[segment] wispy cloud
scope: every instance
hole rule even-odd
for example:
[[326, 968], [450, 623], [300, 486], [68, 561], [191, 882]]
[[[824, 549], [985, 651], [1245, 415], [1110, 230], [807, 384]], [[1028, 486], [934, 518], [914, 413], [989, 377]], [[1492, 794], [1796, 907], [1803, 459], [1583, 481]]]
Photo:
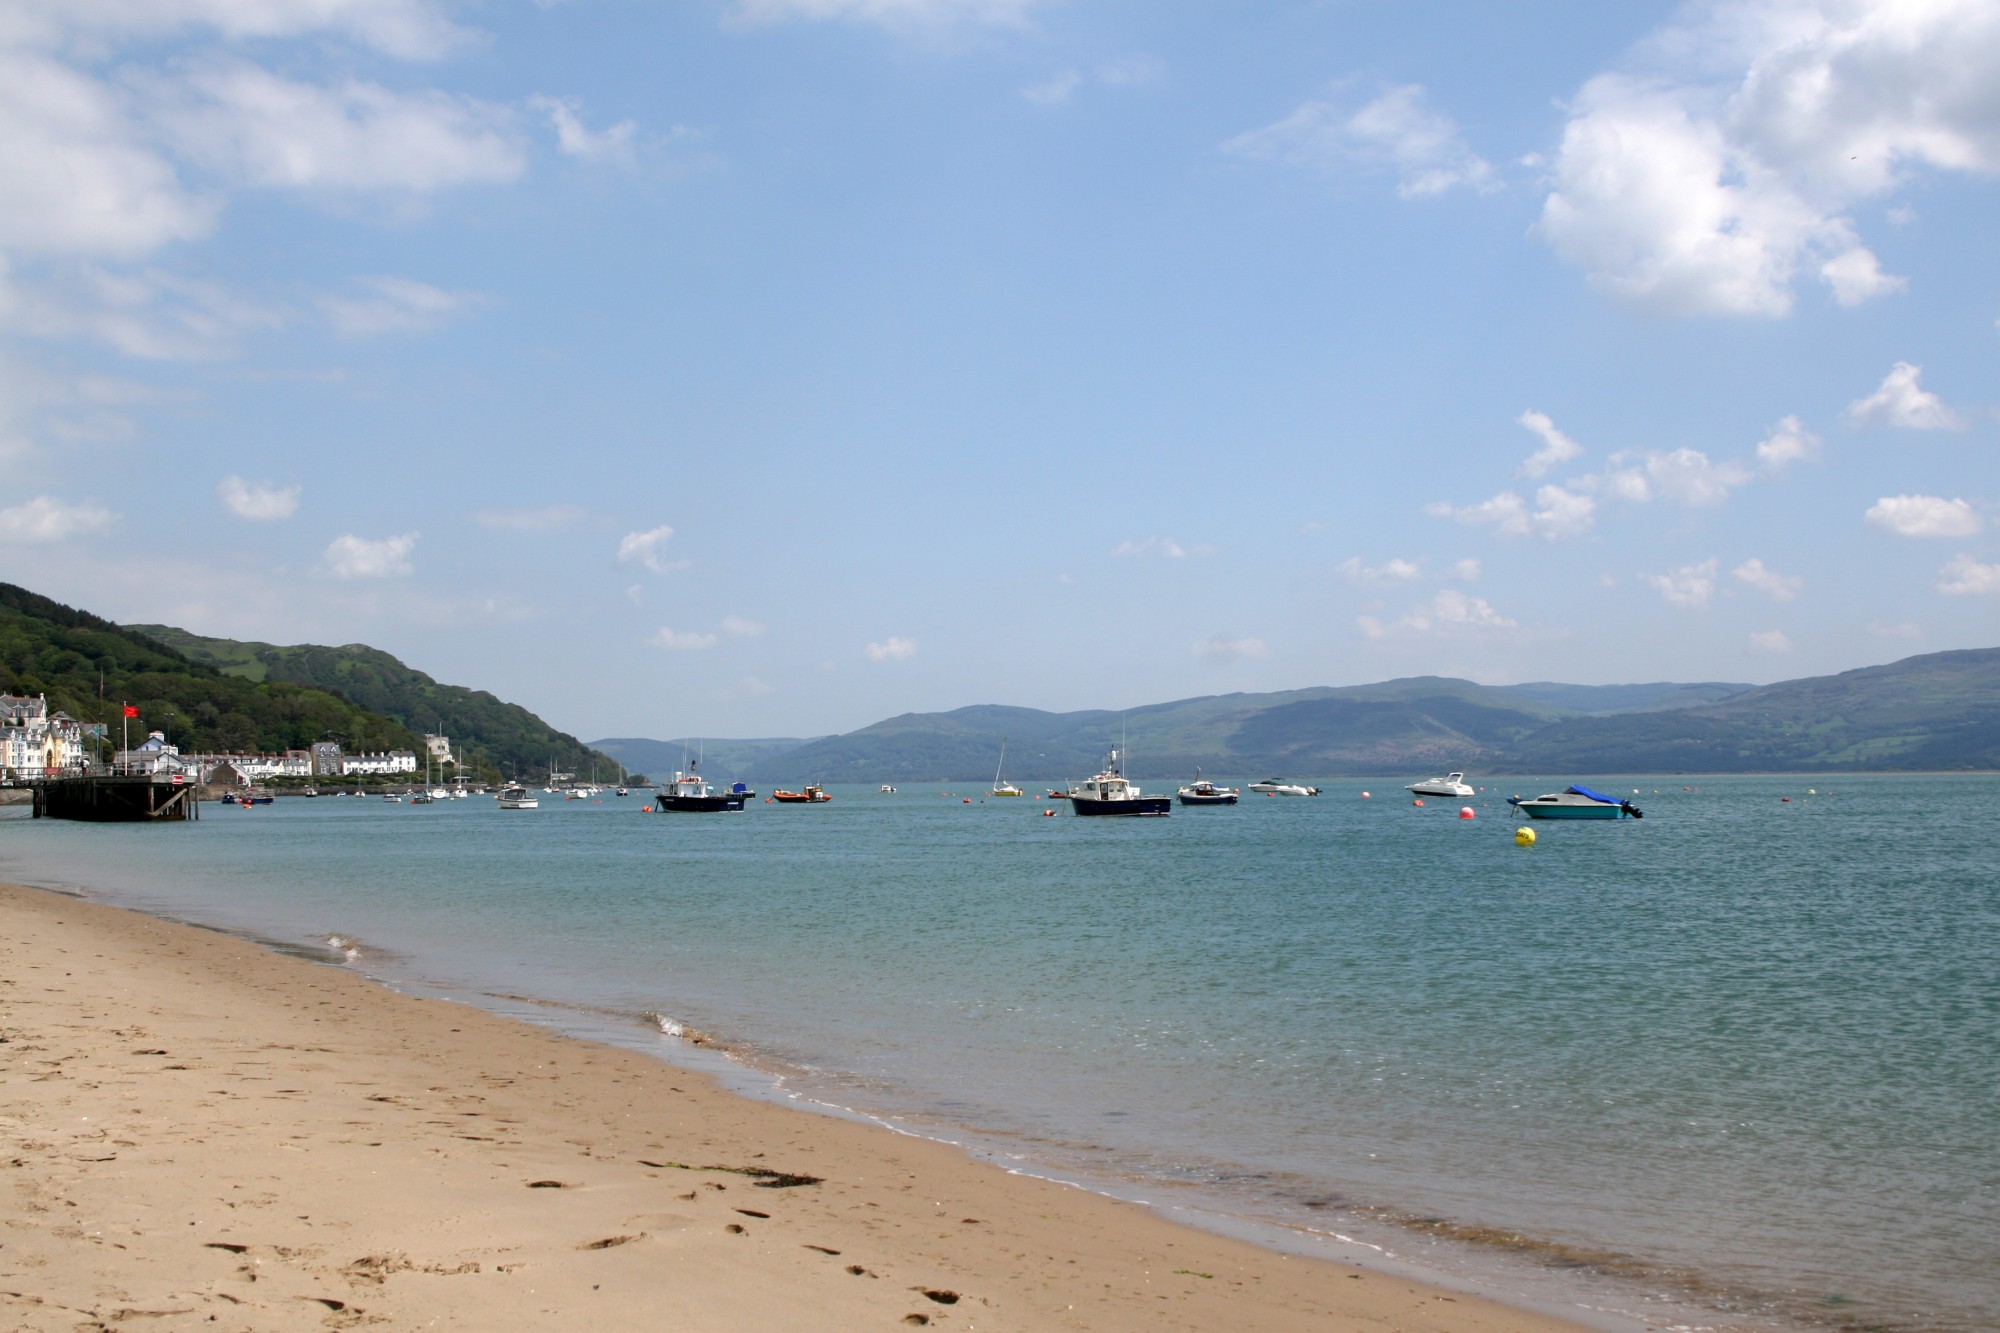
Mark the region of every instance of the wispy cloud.
[[1705, 561], [1680, 567], [1665, 574], [1642, 573], [1638, 576], [1641, 581], [1654, 588], [1671, 605], [1684, 610], [1702, 610], [1708, 607], [1715, 591], [1719, 561], [1713, 557]]
[[1982, 563], [1965, 554], [1960, 554], [1940, 569], [1937, 587], [1940, 593], [1957, 596], [1976, 596], [2000, 594], [2000, 564]]
[[621, 539], [617, 557], [619, 564], [636, 563], [657, 574], [666, 575], [691, 567], [692, 560], [667, 561], [662, 554], [663, 549], [673, 536], [674, 529], [667, 524], [653, 529], [628, 533]]
[[422, 333], [434, 330], [489, 300], [474, 292], [450, 291], [418, 281], [387, 275], [374, 275], [353, 279], [358, 295], [323, 295], [317, 302], [329, 325], [337, 332], [352, 337]]
[[572, 504], [556, 504], [546, 506], [517, 508], [492, 508], [475, 511], [472, 516], [476, 524], [491, 529], [513, 531], [539, 531], [556, 530], [572, 526], [589, 516], [583, 507]]
[[1344, 581], [1355, 586], [1387, 586], [1409, 582], [1421, 577], [1422, 571], [1416, 563], [1400, 558], [1391, 558], [1378, 565], [1367, 565], [1358, 556], [1345, 559], [1335, 570]]
[[281, 487], [265, 482], [253, 483], [233, 474], [222, 479], [217, 489], [218, 496], [225, 509], [236, 516], [250, 521], [267, 522], [289, 518], [296, 512], [302, 492], [302, 486]]
[[592, 162], [629, 165], [635, 160], [634, 142], [637, 131], [636, 122], [628, 119], [612, 125], [601, 131], [592, 131], [583, 123], [580, 99], [537, 94], [529, 98], [530, 107], [545, 114], [556, 133], [558, 146], [565, 155]]
[[1246, 659], [1263, 658], [1269, 656], [1269, 649], [1262, 639], [1250, 637], [1232, 639], [1217, 635], [1196, 641], [1191, 648], [1192, 655], [1204, 661], [1217, 664], [1227, 664]]
[[326, 547], [323, 558], [325, 572], [338, 579], [368, 579], [409, 576], [414, 570], [409, 558], [420, 535], [417, 531], [377, 540], [369, 540], [350, 534], [341, 535]]
[[1792, 463], [1816, 459], [1821, 449], [1821, 440], [1803, 425], [1798, 416], [1787, 416], [1779, 422], [1770, 435], [1756, 446], [1756, 456], [1760, 467], [1771, 474], [1781, 472]]
[[722, 625], [723, 631], [729, 635], [743, 637], [756, 637], [766, 633], [768, 627], [762, 623], [735, 615], [725, 616]]
[[1455, 121], [1428, 106], [1428, 93], [1419, 85], [1406, 85], [1389, 90], [1353, 110], [1325, 101], [1307, 101], [1274, 124], [1236, 136], [1223, 145], [1223, 151], [1247, 158], [1335, 172], [1355, 167], [1392, 171], [1398, 179], [1397, 193], [1404, 198], [1431, 197], [1462, 186], [1482, 193], [1498, 189], [1500, 183], [1491, 165], [1470, 149]]
[[1499, 612], [1487, 601], [1453, 589], [1444, 589], [1400, 619], [1388, 623], [1368, 615], [1357, 617], [1357, 626], [1370, 639], [1411, 638], [1433, 636], [1459, 636], [1519, 630], [1519, 623]]
[[866, 657], [873, 662], [885, 662], [907, 660], [915, 656], [917, 649], [917, 643], [911, 639], [892, 636], [881, 642], [871, 642], [866, 645], [864, 651]]
[[714, 648], [720, 642], [716, 634], [690, 631], [678, 632], [666, 626], [662, 626], [651, 636], [650, 641], [657, 646], [674, 651], [702, 651]]
[[1788, 653], [1793, 650], [1793, 645], [1788, 635], [1783, 630], [1772, 630], [1752, 633], [1748, 639], [1753, 650], [1761, 653], [1774, 655]]
[[1804, 589], [1805, 579], [1801, 576], [1786, 576], [1766, 567], [1760, 559], [1752, 557], [1732, 570], [1732, 576], [1740, 582], [1764, 592], [1776, 601], [1792, 601]]
[[1549, 540], [1580, 536], [1590, 531], [1595, 522], [1596, 500], [1554, 484], [1537, 489], [1533, 507], [1518, 493], [1506, 490], [1485, 501], [1465, 506], [1454, 506], [1447, 502], [1435, 502], [1425, 507], [1425, 513], [1471, 525], [1492, 527], [1496, 536], [1503, 538], [1538, 537]]
[[1517, 418], [1516, 422], [1542, 439], [1543, 446], [1521, 464], [1517, 475], [1524, 477], [1541, 477], [1555, 467], [1581, 455], [1583, 447], [1558, 429], [1548, 415], [1538, 411], [1526, 410]]
[[0, 541], [29, 544], [50, 543], [105, 530], [117, 522], [118, 516], [93, 500], [73, 504], [50, 496], [40, 496], [18, 505], [0, 509]]
[[1115, 557], [1159, 557], [1170, 558], [1207, 557], [1218, 553], [1219, 548], [1209, 543], [1184, 544], [1172, 537], [1152, 536], [1142, 540], [1128, 540], [1119, 544], [1111, 553]]

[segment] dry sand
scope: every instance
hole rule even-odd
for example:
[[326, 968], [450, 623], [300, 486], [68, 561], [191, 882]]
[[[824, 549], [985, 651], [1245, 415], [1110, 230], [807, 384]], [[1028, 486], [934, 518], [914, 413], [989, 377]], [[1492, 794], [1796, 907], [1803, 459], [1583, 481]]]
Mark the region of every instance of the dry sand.
[[737, 1096], [686, 1070], [451, 1003], [407, 997], [341, 969], [283, 956], [249, 941], [46, 892], [0, 885], [0, 1328], [31, 1330], [280, 1330], [361, 1327], [491, 1330], [1244, 1329], [1575, 1332], [1573, 1325], [1387, 1275], [1277, 1253], [1175, 1224], [1142, 1208], [980, 1164], [948, 1146]]

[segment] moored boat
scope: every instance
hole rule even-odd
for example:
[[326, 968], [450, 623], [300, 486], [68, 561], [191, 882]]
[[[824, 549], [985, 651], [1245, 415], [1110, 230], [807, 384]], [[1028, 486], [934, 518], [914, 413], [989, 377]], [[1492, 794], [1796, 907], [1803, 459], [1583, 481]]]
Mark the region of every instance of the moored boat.
[[1178, 789], [1177, 795], [1180, 803], [1185, 806], [1214, 805], [1234, 805], [1238, 803], [1240, 793], [1235, 789], [1217, 787], [1212, 781], [1201, 778], [1198, 768], [1195, 781]]
[[538, 801], [534, 794], [525, 786], [518, 784], [512, 784], [503, 788], [497, 796], [497, 809], [538, 809]]
[[1628, 800], [1600, 793], [1579, 785], [1571, 785], [1562, 791], [1533, 798], [1509, 796], [1506, 802], [1532, 818], [1551, 819], [1597, 819], [1642, 818], [1643, 812]]
[[751, 794], [740, 782], [727, 791], [718, 791], [698, 774], [697, 764], [685, 772], [676, 771], [672, 781], [662, 787], [655, 803], [655, 810], [664, 813], [691, 813], [742, 812]]
[[1284, 780], [1272, 778], [1249, 784], [1248, 790], [1268, 795], [1287, 796], [1317, 796], [1321, 791], [1317, 787], [1294, 783]]
[[1026, 794], [1021, 788], [1005, 781], [1002, 776], [1006, 751], [1006, 743], [1004, 739], [993, 785], [988, 794], [995, 797], [1021, 797]]
[[833, 799], [817, 784], [808, 784], [797, 792], [786, 790], [773, 790], [771, 800], [784, 803], [823, 803]]
[[1130, 783], [1122, 771], [1123, 756], [1119, 750], [1111, 750], [1105, 770], [1084, 782], [1070, 786], [1068, 796], [1073, 810], [1077, 815], [1164, 816], [1171, 814], [1172, 798], [1165, 796], [1145, 796], [1138, 787]]
[[1406, 786], [1405, 790], [1417, 796], [1432, 796], [1452, 798], [1471, 798], [1477, 794], [1474, 787], [1465, 783], [1463, 772], [1453, 772], [1441, 778], [1427, 779]]

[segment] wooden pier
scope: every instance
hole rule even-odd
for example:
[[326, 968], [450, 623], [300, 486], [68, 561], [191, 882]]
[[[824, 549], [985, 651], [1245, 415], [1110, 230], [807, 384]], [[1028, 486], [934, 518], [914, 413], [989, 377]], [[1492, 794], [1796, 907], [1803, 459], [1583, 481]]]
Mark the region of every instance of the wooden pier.
[[145, 775], [98, 775], [46, 780], [33, 786], [33, 816], [96, 822], [150, 822], [199, 820], [200, 814], [195, 784]]

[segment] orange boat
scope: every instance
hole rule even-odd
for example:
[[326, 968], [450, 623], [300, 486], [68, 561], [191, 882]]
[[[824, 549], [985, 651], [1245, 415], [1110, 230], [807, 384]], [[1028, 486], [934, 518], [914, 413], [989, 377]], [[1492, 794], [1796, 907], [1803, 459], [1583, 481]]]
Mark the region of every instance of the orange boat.
[[822, 803], [833, 799], [817, 784], [808, 784], [799, 792], [777, 790], [772, 793], [772, 799], [779, 802], [792, 803]]

